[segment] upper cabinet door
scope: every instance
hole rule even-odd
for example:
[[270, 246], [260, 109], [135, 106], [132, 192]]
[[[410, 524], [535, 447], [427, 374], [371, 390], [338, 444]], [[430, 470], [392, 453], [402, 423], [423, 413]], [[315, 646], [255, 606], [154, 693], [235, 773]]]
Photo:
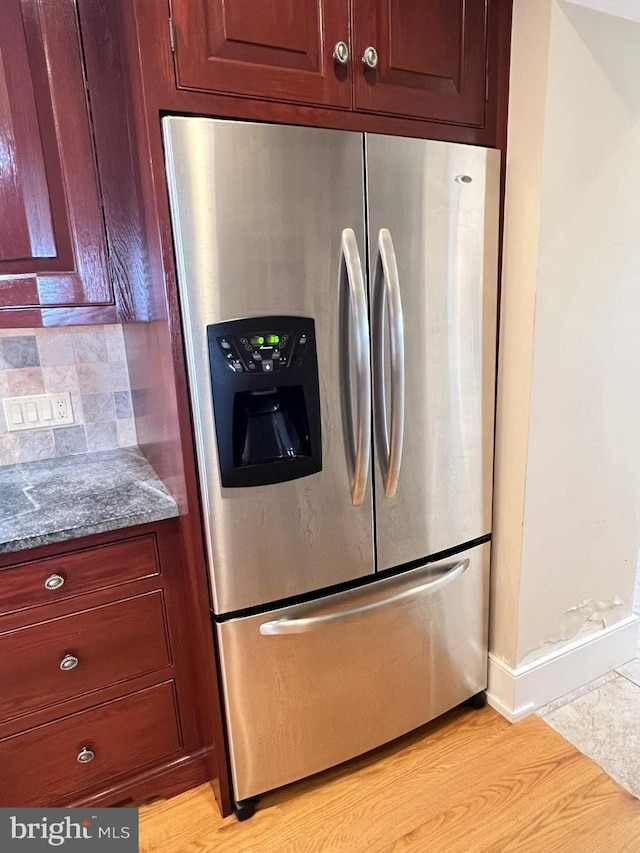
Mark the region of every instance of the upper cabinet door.
[[336, 43], [343, 42], [349, 46], [349, 17], [348, 0], [180, 0], [171, 0], [175, 43], [178, 87], [314, 104], [347, 107], [351, 105], [350, 64], [341, 65], [333, 56]]
[[357, 109], [470, 125], [483, 126], [486, 82], [486, 0], [353, 0], [355, 104]]
[[3, 0], [0, 30], [0, 308], [43, 306], [103, 304], [114, 301], [108, 275], [105, 236], [94, 160], [74, 0]]

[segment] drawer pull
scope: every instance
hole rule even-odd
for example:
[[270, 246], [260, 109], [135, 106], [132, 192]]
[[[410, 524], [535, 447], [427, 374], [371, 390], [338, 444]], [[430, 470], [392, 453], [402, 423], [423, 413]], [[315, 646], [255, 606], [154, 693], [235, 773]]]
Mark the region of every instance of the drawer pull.
[[58, 574], [53, 574], [47, 578], [44, 584], [45, 588], [49, 590], [53, 591], [58, 589], [64, 585], [65, 581], [64, 577]]
[[79, 659], [71, 654], [67, 654], [60, 663], [60, 669], [63, 671], [69, 671], [74, 669], [79, 663]]
[[79, 753], [77, 757], [77, 762], [82, 764], [86, 764], [92, 761], [95, 757], [95, 753], [91, 750], [84, 746]]

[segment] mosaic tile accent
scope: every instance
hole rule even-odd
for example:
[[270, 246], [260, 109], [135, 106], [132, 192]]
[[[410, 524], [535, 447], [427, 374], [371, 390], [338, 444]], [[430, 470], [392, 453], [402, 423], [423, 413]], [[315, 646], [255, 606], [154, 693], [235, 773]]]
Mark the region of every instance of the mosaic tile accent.
[[19, 432], [18, 431], [17, 436], [21, 461], [26, 462], [52, 458], [55, 454], [55, 449], [53, 437], [53, 430], [47, 429]]
[[7, 375], [8, 383], [9, 396], [20, 396], [38, 394], [44, 393], [44, 382], [42, 369], [39, 367], [32, 368], [10, 369], [6, 371]]
[[3, 465], [7, 465], [18, 464], [20, 461], [20, 452], [17, 439], [17, 435], [14, 433], [10, 433], [12, 434], [0, 435], [0, 457]]
[[96, 328], [98, 329], [85, 332], [80, 332], [73, 336], [73, 344], [74, 362], [77, 364], [91, 364], [107, 362], [107, 353], [106, 342], [104, 332], [102, 327]]
[[105, 339], [108, 361], [111, 362], [126, 362], [127, 358], [125, 347], [123, 331], [120, 325], [104, 326]]
[[[0, 329], [0, 466], [134, 446], [137, 442], [123, 329], [120, 325], [34, 329]], [[70, 391], [75, 422], [72, 426], [12, 433], [7, 432], [1, 400], [6, 397], [58, 392]]]
[[114, 449], [118, 447], [117, 430], [115, 421], [109, 422], [86, 424], [87, 445], [89, 452]]
[[3, 368], [10, 369], [36, 367], [40, 365], [39, 355], [35, 335], [26, 335], [1, 339], [2, 348]]
[[132, 400], [130, 391], [116, 391], [114, 394], [115, 407], [117, 419], [129, 419], [133, 417]]
[[69, 334], [66, 329], [44, 329], [39, 331], [37, 341], [42, 364], [47, 366], [66, 365], [73, 365], [74, 361], [74, 354], [72, 342], [69, 338]]
[[87, 440], [85, 426], [69, 426], [71, 427], [60, 428], [52, 431], [55, 445], [56, 456], [64, 456], [83, 453], [87, 453]]
[[135, 422], [133, 418], [128, 419], [116, 419], [117, 439], [119, 447], [128, 447], [137, 444]]
[[116, 420], [116, 407], [114, 401], [114, 393], [103, 392], [91, 394], [82, 395], [82, 401], [85, 423], [96, 423]]

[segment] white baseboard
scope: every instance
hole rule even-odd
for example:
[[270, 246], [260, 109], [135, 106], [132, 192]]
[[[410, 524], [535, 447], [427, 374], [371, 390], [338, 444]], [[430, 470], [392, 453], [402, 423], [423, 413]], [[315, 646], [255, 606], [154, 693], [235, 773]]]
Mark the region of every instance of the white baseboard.
[[636, 646], [640, 617], [632, 615], [622, 621], [597, 633], [560, 647], [528, 664], [513, 668], [509, 666], [493, 654], [489, 652], [488, 683], [487, 697], [490, 705], [511, 722], [516, 722], [533, 713], [539, 708], [563, 695], [584, 685], [632, 659], [636, 654]]

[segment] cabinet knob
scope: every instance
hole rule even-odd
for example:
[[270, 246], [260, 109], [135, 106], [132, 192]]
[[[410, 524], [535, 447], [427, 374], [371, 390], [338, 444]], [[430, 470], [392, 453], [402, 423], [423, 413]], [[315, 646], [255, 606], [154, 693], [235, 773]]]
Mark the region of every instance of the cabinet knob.
[[367, 67], [372, 69], [376, 67], [378, 63], [378, 55], [376, 49], [372, 46], [368, 46], [370, 47], [365, 48], [362, 59], [362, 63]]
[[58, 589], [64, 585], [65, 581], [64, 577], [58, 574], [53, 574], [46, 579], [44, 584], [45, 588], [52, 591]]
[[340, 41], [335, 44], [333, 55], [333, 58], [335, 62], [343, 66], [347, 64], [350, 56], [348, 45], [344, 41]]
[[79, 663], [79, 659], [71, 654], [67, 654], [60, 663], [60, 669], [63, 671], [69, 671], [74, 669]]
[[77, 756], [77, 762], [82, 764], [86, 764], [92, 761], [95, 757], [95, 753], [91, 750], [86, 747], [83, 747]]

